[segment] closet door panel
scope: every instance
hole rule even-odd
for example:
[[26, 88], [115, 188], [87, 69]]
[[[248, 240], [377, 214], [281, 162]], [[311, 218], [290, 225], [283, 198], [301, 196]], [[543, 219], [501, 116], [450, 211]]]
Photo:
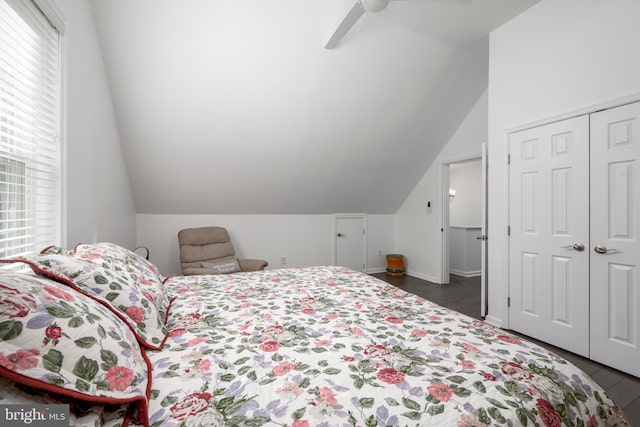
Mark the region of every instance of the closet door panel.
[[511, 329], [585, 356], [589, 353], [589, 264], [588, 243], [589, 224], [588, 183], [589, 152], [588, 147], [588, 115], [510, 134], [511, 165], [510, 170], [510, 272], [509, 289], [510, 301], [509, 320]]
[[590, 204], [591, 218], [591, 263], [590, 294], [591, 311], [590, 320], [590, 358], [637, 376], [640, 376], [640, 254], [640, 103], [636, 103], [591, 114], [591, 200]]

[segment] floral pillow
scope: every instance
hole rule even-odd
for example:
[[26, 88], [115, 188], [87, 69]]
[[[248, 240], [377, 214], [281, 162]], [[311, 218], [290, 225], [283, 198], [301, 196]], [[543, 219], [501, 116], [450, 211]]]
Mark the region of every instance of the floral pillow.
[[75, 246], [74, 254], [81, 257], [86, 257], [92, 259], [100, 258], [104, 262], [108, 262], [114, 265], [114, 268], [119, 268], [128, 273], [132, 278], [160, 285], [164, 279], [155, 265], [140, 255], [128, 249], [109, 242], [101, 242], [92, 244], [79, 244]]
[[0, 275], [0, 376], [15, 382], [46, 391], [97, 404], [137, 403], [140, 421], [148, 425], [147, 407], [151, 385], [151, 368], [146, 356], [129, 328], [106, 307], [90, 298], [54, 281], [31, 274], [11, 273]]
[[53, 245], [47, 247], [40, 252], [42, 254], [56, 254], [69, 255], [73, 255], [74, 251], [75, 250], [63, 248], [58, 246], [53, 246]]
[[74, 256], [81, 259], [110, 270], [119, 276], [125, 278], [128, 283], [135, 283], [144, 294], [152, 300], [162, 319], [162, 326], [166, 323], [170, 302], [163, 283], [164, 279], [155, 265], [136, 253], [120, 246], [106, 242], [91, 244], [78, 244], [75, 249]]
[[10, 259], [4, 259], [0, 262], [25, 262], [37, 273], [66, 284], [111, 308], [114, 313], [128, 324], [142, 345], [153, 350], [162, 349], [167, 333], [166, 321], [171, 304], [165, 292], [163, 284], [154, 276], [140, 276], [138, 271], [126, 258], [120, 258], [108, 250], [102, 251], [98, 248], [89, 249], [84, 247], [78, 247], [73, 255], [50, 253], [30, 254]]
[[[122, 425], [131, 418], [129, 414], [133, 408], [120, 404], [113, 405], [99, 404], [88, 404], [83, 401], [68, 396], [64, 396], [14, 382], [0, 375], [0, 404], [5, 405], [34, 405], [38, 404], [50, 406], [55, 405], [65, 405], [70, 410], [66, 414], [69, 426], [104, 426], [107, 421], [113, 420], [113, 425]], [[39, 425], [35, 421], [32, 425]]]

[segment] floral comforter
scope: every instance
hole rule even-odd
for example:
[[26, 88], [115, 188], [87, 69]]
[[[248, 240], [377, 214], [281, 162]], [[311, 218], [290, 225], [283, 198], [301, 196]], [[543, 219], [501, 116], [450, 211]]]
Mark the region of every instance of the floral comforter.
[[173, 277], [165, 283], [168, 293], [176, 298], [170, 311], [170, 335], [162, 351], [146, 351], [154, 370], [149, 413], [151, 426], [388, 426], [561, 426], [627, 425], [623, 415], [598, 385], [577, 368], [556, 355], [487, 324], [429, 302], [365, 274], [338, 267], [313, 267], [211, 276]]

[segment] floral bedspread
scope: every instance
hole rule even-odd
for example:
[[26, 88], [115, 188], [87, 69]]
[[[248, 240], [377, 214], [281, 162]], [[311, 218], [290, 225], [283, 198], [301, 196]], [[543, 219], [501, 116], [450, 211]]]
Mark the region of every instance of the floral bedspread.
[[338, 267], [315, 267], [208, 276], [173, 277], [165, 283], [170, 296], [176, 296], [170, 315], [170, 335], [162, 351], [147, 351], [154, 373], [149, 415], [153, 426], [358, 426], [572, 426], [627, 425], [623, 415], [598, 385], [577, 368], [556, 355], [487, 324], [442, 307], [364, 274]]

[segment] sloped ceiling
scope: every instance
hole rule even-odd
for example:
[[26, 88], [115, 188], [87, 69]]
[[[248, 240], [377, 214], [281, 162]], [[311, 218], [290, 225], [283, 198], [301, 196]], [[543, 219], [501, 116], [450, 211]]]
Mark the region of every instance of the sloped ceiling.
[[537, 0], [432, 0], [392, 1], [387, 9], [377, 14], [365, 14], [333, 51], [323, 47], [355, 0], [91, 0], [138, 213], [173, 214], [323, 214], [340, 212], [395, 213], [487, 86], [488, 32], [532, 5]]

